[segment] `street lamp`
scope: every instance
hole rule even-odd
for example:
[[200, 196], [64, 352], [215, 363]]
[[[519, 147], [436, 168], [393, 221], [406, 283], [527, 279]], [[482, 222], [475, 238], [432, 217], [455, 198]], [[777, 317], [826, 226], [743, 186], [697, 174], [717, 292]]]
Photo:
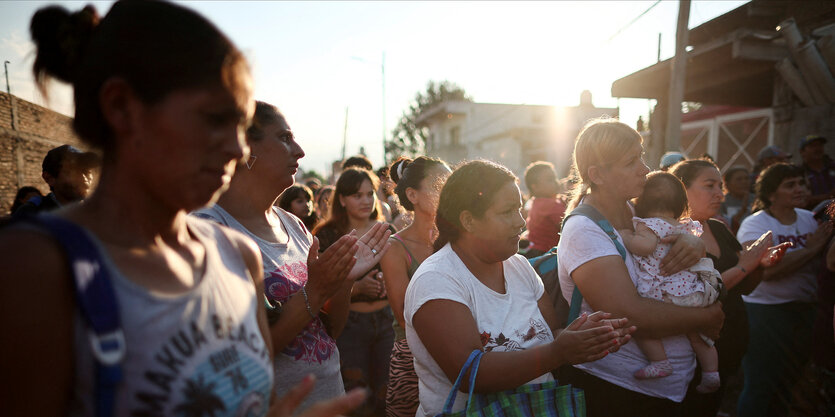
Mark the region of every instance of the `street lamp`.
[[[386, 105], [385, 82], [385, 50], [382, 53], [382, 59], [380, 63], [381, 71], [381, 84], [382, 106], [382, 139], [383, 151], [382, 156], [384, 165], [386, 162], [386, 139], [387, 135], [386, 116]], [[374, 64], [374, 62], [356, 56], [352, 56], [351, 59], [370, 64]]]
[[6, 60], [7, 61], [4, 61], [5, 78], [6, 82], [7, 92], [11, 97], [9, 80], [8, 73], [8, 64], [11, 62]]

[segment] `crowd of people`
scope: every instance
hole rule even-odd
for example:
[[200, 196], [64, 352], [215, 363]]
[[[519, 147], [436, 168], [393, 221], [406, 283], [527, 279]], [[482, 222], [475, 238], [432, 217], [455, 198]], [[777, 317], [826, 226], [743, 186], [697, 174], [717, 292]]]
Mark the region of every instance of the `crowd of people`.
[[[453, 165], [430, 156], [401, 157], [377, 171], [363, 155], [345, 160], [334, 184], [295, 182], [304, 149], [277, 105], [254, 100], [250, 67], [241, 51], [209, 21], [185, 7], [164, 1], [117, 1], [104, 18], [90, 5], [75, 13], [56, 6], [44, 7], [31, 20], [31, 34], [37, 49], [33, 71], [41, 87], [52, 77], [74, 86], [76, 133], [95, 153], [64, 145], [46, 153], [42, 175], [51, 192], [44, 197], [35, 187], [21, 187], [0, 233], [0, 256], [5, 269], [0, 305], [4, 305], [3, 326], [16, 340], [0, 344], [0, 374], [10, 389], [0, 396], [3, 415], [141, 415], [430, 416], [465, 410], [468, 395], [447, 398], [472, 351], [482, 352], [476, 375], [460, 384], [460, 391], [488, 394], [556, 381], [582, 390], [587, 416], [716, 416], [731, 393], [727, 386], [742, 369], [743, 381], [736, 412], [741, 416], [835, 413], [835, 339], [835, 253], [830, 216], [834, 214], [835, 166], [823, 153], [824, 136], [808, 135], [798, 143], [803, 166], [787, 164], [789, 156], [777, 147], [763, 148], [753, 173], [740, 166], [721, 171], [711, 159], [667, 154], [653, 173], [644, 161], [641, 134], [615, 119], [592, 119], [576, 137], [571, 180], [560, 180], [551, 162], [533, 161], [521, 180], [501, 164], [479, 160]], [[549, 294], [534, 261], [550, 256], [558, 259], [556, 294]], [[798, 383], [811, 375], [822, 383], [815, 398], [804, 398]]]

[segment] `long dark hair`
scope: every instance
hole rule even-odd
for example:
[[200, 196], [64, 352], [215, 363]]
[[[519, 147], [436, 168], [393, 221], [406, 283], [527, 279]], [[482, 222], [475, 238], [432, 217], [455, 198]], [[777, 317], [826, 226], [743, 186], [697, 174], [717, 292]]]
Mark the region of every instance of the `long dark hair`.
[[763, 170], [756, 182], [755, 189], [756, 198], [751, 212], [767, 209], [771, 206], [770, 198], [779, 187], [783, 181], [789, 178], [800, 177], [804, 176], [802, 168], [786, 163], [776, 163]]
[[[294, 215], [291, 205], [294, 200], [301, 197], [305, 198], [309, 201], [313, 201], [313, 193], [305, 184], [294, 184], [283, 191], [278, 200], [278, 206], [282, 209]], [[318, 217], [315, 211], [306, 216], [300, 217], [300, 218], [307, 228], [308, 230], [312, 230], [317, 223]]]
[[30, 32], [37, 49], [33, 69], [37, 84], [45, 94], [46, 80], [51, 77], [73, 84], [75, 106], [74, 129], [85, 142], [108, 153], [113, 146], [113, 131], [105, 119], [99, 103], [99, 93], [105, 82], [114, 78], [122, 78], [132, 89], [134, 94], [147, 104], [157, 103], [176, 90], [222, 86], [231, 92], [243, 108], [249, 98], [249, 67], [242, 53], [210, 22], [198, 14], [184, 7], [161, 1], [117, 1], [102, 20], [92, 5], [73, 13], [60, 6], [49, 6], [38, 10], [31, 20]]
[[491, 204], [494, 196], [500, 188], [509, 182], [517, 182], [518, 180], [514, 174], [503, 166], [490, 161], [482, 160], [477, 160], [466, 163], [455, 170], [447, 180], [441, 192], [436, 218], [436, 224], [439, 234], [434, 244], [435, 251], [439, 250], [448, 243], [457, 241], [463, 228], [459, 217], [464, 210], [468, 211], [477, 218], [482, 217]]
[[389, 178], [396, 184], [394, 190], [398, 197], [399, 203], [403, 208], [409, 211], [414, 211], [414, 206], [405, 193], [408, 188], [419, 189], [421, 181], [426, 178], [428, 171], [435, 167], [441, 166], [448, 167], [446, 163], [440, 159], [424, 156], [420, 156], [414, 159], [402, 157], [393, 162], [389, 169]]
[[[359, 168], [349, 168], [341, 173], [335, 187], [335, 191], [330, 200], [329, 215], [327, 219], [316, 226], [313, 234], [317, 234], [321, 230], [325, 228], [332, 228], [336, 230], [341, 234], [348, 233], [349, 221], [349, 217], [346, 208], [339, 203], [339, 196], [348, 196], [358, 192], [364, 181], [370, 181], [372, 186], [372, 190], [376, 191], [379, 181], [376, 175], [372, 172], [368, 170]], [[382, 221], [383, 219], [379, 200], [376, 200], [375, 207], [369, 217], [370, 220]]]
[[706, 159], [691, 159], [687, 160], [681, 161], [671, 167], [668, 171], [679, 179], [683, 184], [686, 189], [690, 187], [694, 181], [698, 178], [703, 169], [710, 168], [719, 170], [717, 166], [713, 161]]

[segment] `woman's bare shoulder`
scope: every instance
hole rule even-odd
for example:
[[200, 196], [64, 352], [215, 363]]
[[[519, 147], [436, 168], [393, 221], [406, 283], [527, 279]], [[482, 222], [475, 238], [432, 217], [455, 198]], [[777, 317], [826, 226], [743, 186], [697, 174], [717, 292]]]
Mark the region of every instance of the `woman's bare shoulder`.
[[4, 378], [26, 387], [42, 386], [43, 381], [50, 381], [51, 388], [47, 394], [41, 389], [34, 390], [24, 389], [16, 393], [15, 398], [6, 405], [10, 410], [25, 409], [35, 401], [45, 401], [45, 413], [67, 413], [62, 408], [67, 402], [72, 377], [74, 292], [66, 259], [58, 243], [42, 232], [15, 227], [9, 227], [0, 232], [0, 262], [3, 266], [2, 286], [0, 290], [0, 304], [4, 313], [0, 315], [0, 321], [3, 331], [14, 336], [15, 343], [0, 343], [0, 365], [4, 370]]
[[46, 233], [33, 227], [13, 225], [0, 231], [0, 261], [4, 266], [4, 275], [8, 278], [3, 280], [3, 285], [19, 285], [8, 281], [14, 281], [12, 277], [30, 277], [36, 273], [40, 273], [37, 280], [44, 284], [42, 280], [57, 280], [60, 275], [66, 275], [68, 269], [64, 253], [59, 244]]

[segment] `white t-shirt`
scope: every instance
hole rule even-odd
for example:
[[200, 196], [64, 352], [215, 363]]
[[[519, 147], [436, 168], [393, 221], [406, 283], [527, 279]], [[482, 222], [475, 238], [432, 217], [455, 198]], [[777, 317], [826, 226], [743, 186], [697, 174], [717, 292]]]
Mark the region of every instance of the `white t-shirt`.
[[[327, 332], [322, 320], [318, 317], [310, 322], [281, 352], [276, 352], [273, 361], [275, 377], [274, 390], [280, 398], [299, 383], [307, 375], [313, 373], [316, 377], [316, 385], [295, 412], [300, 412], [316, 402], [329, 399], [345, 393], [340, 371], [340, 356], [335, 341]], [[260, 249], [263, 263], [265, 295], [272, 301], [284, 303], [297, 293], [308, 280], [307, 257], [312, 240], [312, 236], [297, 217], [277, 207], [272, 207], [280, 220], [281, 224], [289, 237], [288, 243], [278, 243], [267, 241], [253, 234], [220, 206], [214, 206], [196, 211], [192, 215], [215, 221], [243, 233], [254, 241]]]
[[[632, 375], [635, 371], [647, 365], [649, 361], [635, 343], [628, 343], [615, 353], [597, 361], [574, 366], [592, 375], [624, 388], [650, 396], [669, 399], [676, 402], [681, 402], [686, 394], [687, 387], [693, 376], [696, 364], [695, 354], [685, 335], [662, 338], [668, 358], [674, 369], [673, 374], [665, 378], [638, 380]], [[586, 263], [595, 259], [612, 255], [621, 257], [610, 237], [595, 223], [585, 216], [578, 215], [570, 218], [564, 225], [558, 247], [559, 280], [563, 297], [570, 302], [575, 285], [571, 277], [574, 270]], [[634, 285], [638, 281], [638, 270], [632, 256], [628, 253], [625, 260], [628, 273]], [[581, 308], [581, 313], [594, 311], [584, 298]], [[615, 232], [622, 245], [623, 240], [619, 233]]]
[[[514, 351], [523, 350], [553, 341], [553, 335], [539, 309], [537, 302], [544, 294], [544, 286], [526, 259], [520, 255], [515, 255], [504, 261], [505, 293], [500, 295], [483, 284], [470, 272], [448, 243], [422, 263], [409, 283], [406, 294], [404, 311], [407, 340], [414, 356], [415, 370], [419, 380], [420, 404], [416, 416], [433, 416], [441, 412], [447, 397], [452, 388], [452, 383], [423, 345], [413, 326], [412, 320], [415, 313], [428, 301], [441, 299], [458, 302], [470, 309], [477, 325], [485, 351]], [[467, 395], [459, 392], [452, 411], [460, 411], [466, 406]], [[549, 372], [528, 383], [540, 383], [554, 379]]]
[[[806, 247], [807, 238], [817, 229], [817, 223], [812, 212], [802, 209], [796, 208], [797, 219], [795, 223], [790, 225], [784, 225], [764, 210], [758, 212], [744, 219], [737, 234], [738, 242], [744, 242], [756, 240], [765, 232], [772, 231], [774, 245], [786, 242], [791, 242], [795, 245], [786, 251], [789, 253]], [[775, 280], [763, 281], [748, 295], [741, 296], [745, 302], [763, 304], [780, 304], [794, 301], [811, 302], [816, 301], [816, 273], [821, 267], [820, 260], [816, 259], [811, 261], [791, 274]]]

